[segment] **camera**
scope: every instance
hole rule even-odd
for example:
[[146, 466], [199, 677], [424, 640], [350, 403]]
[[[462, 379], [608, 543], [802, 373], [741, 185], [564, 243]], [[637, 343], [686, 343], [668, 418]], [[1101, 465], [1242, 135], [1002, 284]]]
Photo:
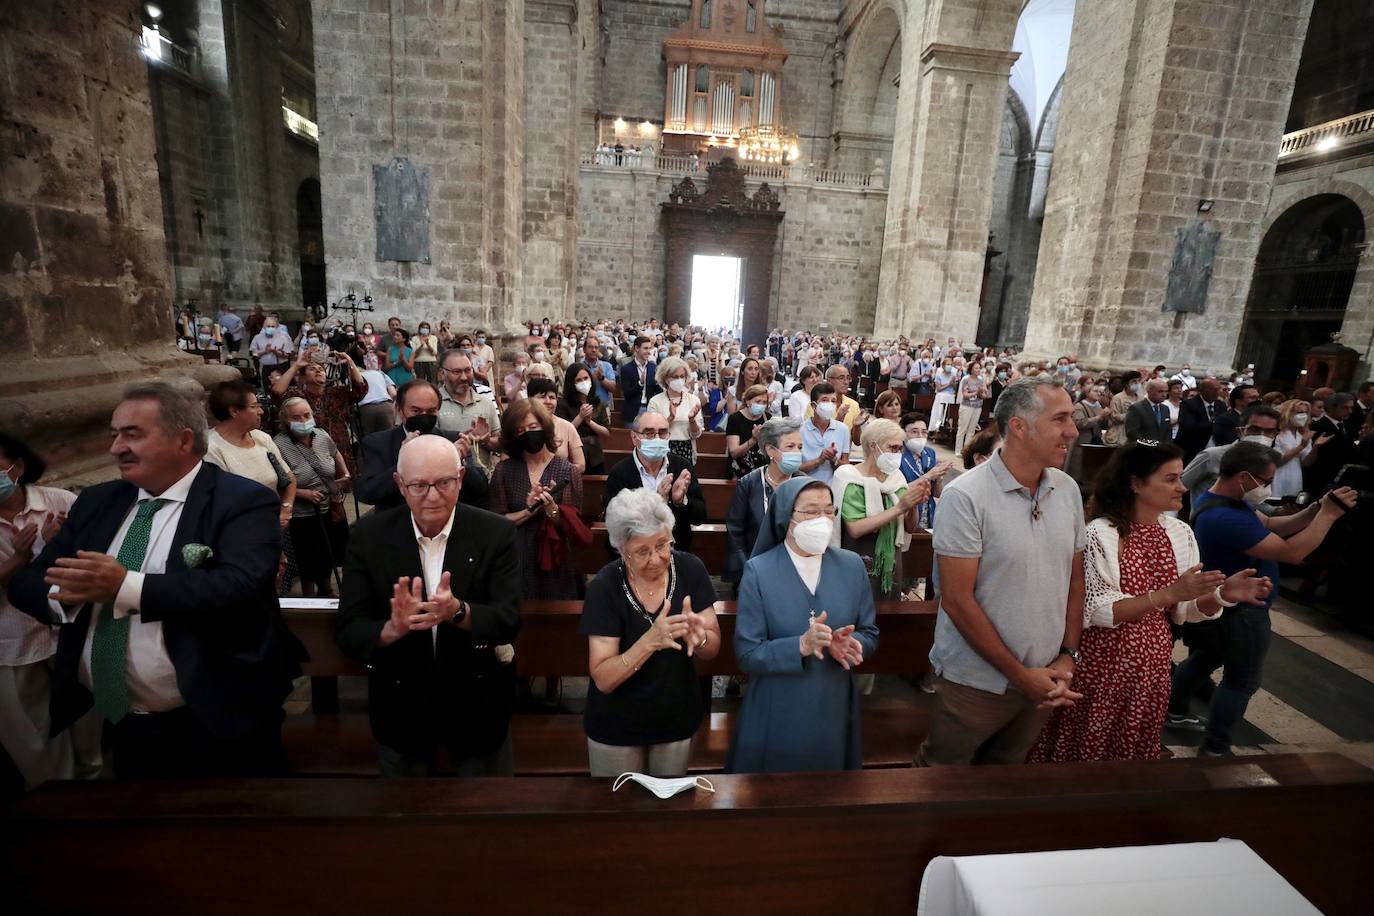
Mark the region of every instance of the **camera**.
[[1345, 464], [1338, 472], [1331, 485], [1332, 490], [1344, 487], [1355, 489], [1357, 496], [1355, 510], [1367, 511], [1374, 506], [1374, 473], [1369, 466], [1357, 464]]

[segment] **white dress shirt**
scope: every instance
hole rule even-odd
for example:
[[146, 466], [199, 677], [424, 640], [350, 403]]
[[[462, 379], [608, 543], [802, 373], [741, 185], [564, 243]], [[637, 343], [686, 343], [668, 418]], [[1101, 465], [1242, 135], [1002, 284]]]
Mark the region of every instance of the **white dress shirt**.
[[[20, 666], [46, 660], [56, 652], [57, 628], [46, 625], [9, 604], [4, 589], [0, 589], [0, 666]], [[32, 548], [33, 556], [39, 555], [46, 545], [41, 530], [50, 517], [67, 513], [76, 496], [60, 489], [27, 484], [25, 488], [25, 505], [12, 521], [0, 518], [0, 564], [14, 557], [13, 542], [19, 531], [31, 525], [37, 528], [38, 534]]]
[[644, 488], [656, 491], [660, 485], [669, 475], [669, 463], [666, 457], [662, 460], [658, 474], [651, 474], [642, 463], [637, 448], [632, 453], [632, 458], [637, 468]]
[[[446, 523], [439, 533], [432, 537], [425, 537], [416, 526], [412, 515], [412, 526], [420, 555], [426, 596], [426, 600], [432, 598], [438, 589], [443, 575], [443, 565], [449, 537], [454, 521], [456, 510], [450, 514]], [[438, 626], [431, 628], [433, 643], [437, 648]]]
[[[186, 704], [177, 686], [175, 669], [167, 651], [161, 622], [145, 622], [139, 615], [145, 576], [164, 573], [172, 543], [192, 484], [204, 465], [198, 461], [189, 473], [156, 496], [140, 488], [135, 502], [128, 510], [113, 540], [105, 552], [116, 557], [136, 515], [139, 501], [156, 498], [168, 501], [153, 516], [147, 550], [140, 572], [128, 571], [112, 605], [115, 619], [132, 616], [126, 657], [126, 671], [131, 713], [163, 712]], [[87, 633], [79, 675], [82, 684], [91, 688], [91, 652], [98, 616], [106, 611], [104, 605], [97, 604]]]

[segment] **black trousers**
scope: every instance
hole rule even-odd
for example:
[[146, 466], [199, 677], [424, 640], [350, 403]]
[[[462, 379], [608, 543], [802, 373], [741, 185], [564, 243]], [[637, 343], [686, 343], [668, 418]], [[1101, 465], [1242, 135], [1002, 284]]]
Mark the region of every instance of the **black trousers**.
[[270, 777], [287, 775], [286, 757], [281, 738], [282, 712], [250, 735], [232, 739], [215, 738], [195, 717], [188, 706], [164, 712], [126, 715], [118, 724], [107, 725], [116, 779], [168, 779], [191, 778]]

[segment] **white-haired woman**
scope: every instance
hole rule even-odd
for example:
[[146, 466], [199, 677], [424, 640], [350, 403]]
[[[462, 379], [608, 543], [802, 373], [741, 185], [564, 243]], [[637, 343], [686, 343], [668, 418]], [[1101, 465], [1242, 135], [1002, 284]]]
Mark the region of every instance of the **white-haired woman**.
[[302, 397], [290, 397], [283, 402], [279, 412], [280, 431], [273, 440], [297, 482], [289, 530], [303, 596], [333, 597], [331, 577], [342, 560], [348, 531], [343, 497], [351, 482], [348, 467], [339, 448], [328, 432], [317, 426], [310, 404]]
[[662, 390], [648, 401], [648, 409], [669, 418], [669, 449], [695, 466], [696, 454], [695, 441], [705, 430], [705, 419], [700, 398], [689, 390], [689, 365], [679, 357], [670, 357], [658, 362], [655, 377]]
[[578, 631], [589, 639], [589, 687], [584, 720], [588, 741], [589, 764], [592, 777], [613, 777], [630, 770], [657, 776], [681, 776], [687, 771], [692, 740], [706, 712], [694, 659], [711, 660], [720, 649], [720, 633], [715, 614], [717, 596], [705, 566], [696, 556], [673, 550], [674, 516], [657, 492], [641, 488], [621, 490], [607, 505], [606, 522], [610, 544], [622, 555], [603, 568], [588, 586]]
[[901, 426], [891, 420], [879, 419], [865, 425], [860, 441], [865, 459], [858, 465], [844, 464], [836, 470], [831, 483], [834, 504], [839, 507], [840, 523], [836, 528], [835, 546], [856, 552], [864, 559], [875, 600], [898, 600], [904, 583], [903, 556], [910, 543], [910, 535], [919, 528], [919, 509], [930, 496], [930, 481], [922, 477], [909, 483], [900, 469], [906, 438]]

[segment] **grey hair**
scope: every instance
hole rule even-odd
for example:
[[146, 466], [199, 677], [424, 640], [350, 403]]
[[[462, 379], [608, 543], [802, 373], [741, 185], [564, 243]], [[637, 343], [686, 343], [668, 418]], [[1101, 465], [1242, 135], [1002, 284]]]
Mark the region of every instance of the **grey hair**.
[[1056, 387], [1056, 381], [1046, 376], [1022, 377], [1013, 382], [1004, 389], [998, 398], [994, 413], [994, 417], [1003, 436], [1007, 434], [1011, 418], [1019, 418], [1028, 423], [1032, 423], [1044, 409], [1043, 396], [1039, 393]]
[[1324, 400], [1323, 404], [1325, 411], [1330, 412], [1335, 411], [1345, 404], [1355, 401], [1355, 396], [1347, 392], [1338, 392], [1329, 396]]
[[208, 425], [205, 408], [200, 399], [167, 382], [151, 381], [132, 384], [126, 388], [122, 400], [153, 400], [159, 404], [159, 426], [166, 437], [172, 438], [187, 428], [193, 432], [193, 454], [204, 455], [208, 448]]
[[757, 444], [760, 451], [767, 447], [780, 448], [780, 440], [786, 435], [800, 430], [801, 422], [799, 418], [776, 417], [767, 421], [760, 426], [756, 433]]
[[688, 365], [681, 357], [670, 356], [657, 363], [655, 378], [660, 387], [666, 388], [668, 377], [680, 371], [690, 371]]
[[1242, 472], [1247, 472], [1258, 479], [1271, 465], [1278, 465], [1282, 459], [1281, 452], [1257, 442], [1242, 441], [1233, 444], [1222, 453], [1219, 464], [1219, 478], [1231, 478]]
[[665, 531], [672, 533], [675, 520], [671, 511], [661, 496], [654, 490], [643, 488], [623, 489], [608, 504], [605, 515], [605, 522], [611, 547], [620, 550], [628, 539], [657, 535]]
[[310, 406], [308, 401], [304, 398], [298, 396], [285, 399], [278, 408], [278, 429], [283, 432], [289, 431], [290, 427], [290, 422], [284, 417], [289, 409], [297, 403], [304, 403], [308, 407]]

